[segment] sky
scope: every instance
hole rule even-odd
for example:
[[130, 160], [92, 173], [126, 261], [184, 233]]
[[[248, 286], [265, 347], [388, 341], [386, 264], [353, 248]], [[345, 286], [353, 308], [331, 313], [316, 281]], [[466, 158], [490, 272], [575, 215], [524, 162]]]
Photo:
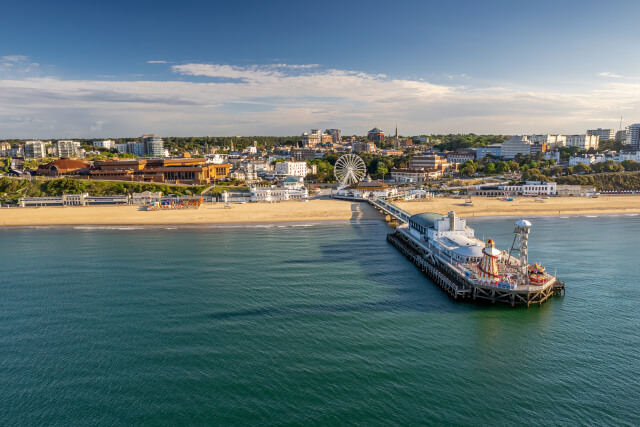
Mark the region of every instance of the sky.
[[597, 127], [614, 128], [640, 122], [640, 4], [637, 0], [473, 1], [377, 1], [191, 1], [56, 1], [4, 0], [0, 5], [2, 20], [0, 40], [0, 138], [98, 138], [133, 137], [148, 133], [169, 136], [298, 135], [311, 129], [340, 128], [345, 135], [362, 135], [376, 126], [391, 134], [398, 125], [400, 135], [455, 133], [499, 134], [578, 133]]

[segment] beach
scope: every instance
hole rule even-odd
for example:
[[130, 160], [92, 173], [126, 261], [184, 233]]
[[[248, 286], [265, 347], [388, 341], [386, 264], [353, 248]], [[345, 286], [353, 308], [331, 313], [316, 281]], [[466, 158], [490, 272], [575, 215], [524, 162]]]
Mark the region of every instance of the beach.
[[[232, 203], [229, 208], [222, 203], [205, 204], [197, 209], [146, 211], [143, 206], [119, 205], [103, 206], [1, 208], [0, 213], [0, 225], [9, 226], [82, 225], [148, 225], [298, 222], [381, 220], [385, 218], [367, 203], [327, 199], [314, 199], [306, 202], [294, 201], [275, 203]], [[640, 195], [614, 195], [596, 198], [574, 197], [560, 197], [537, 200], [532, 197], [519, 197], [510, 202], [488, 197], [472, 197], [473, 206], [464, 206], [465, 200], [445, 197], [439, 197], [420, 201], [396, 202], [399, 207], [411, 213], [434, 212], [443, 214], [452, 210], [464, 217], [521, 216], [556, 215], [562, 216], [625, 213], [640, 213]]]
[[462, 217], [526, 216], [540, 216], [557, 215], [562, 216], [631, 213], [640, 213], [640, 195], [602, 195], [597, 198], [577, 197], [551, 197], [547, 199], [538, 199], [534, 197], [517, 197], [512, 201], [501, 200], [495, 197], [472, 197], [473, 206], [465, 206], [465, 199], [457, 199], [446, 197], [438, 197], [419, 201], [395, 202], [397, 206], [411, 213], [433, 212], [444, 214], [449, 211], [454, 211]]
[[77, 225], [149, 225], [246, 223], [336, 221], [381, 220], [382, 216], [368, 204], [364, 203], [325, 199], [318, 199], [305, 202], [296, 200], [277, 203], [231, 203], [229, 208], [223, 203], [203, 204], [199, 209], [181, 209], [154, 211], [146, 211], [144, 206], [130, 205], [51, 207], [0, 208], [0, 225], [8, 226]]

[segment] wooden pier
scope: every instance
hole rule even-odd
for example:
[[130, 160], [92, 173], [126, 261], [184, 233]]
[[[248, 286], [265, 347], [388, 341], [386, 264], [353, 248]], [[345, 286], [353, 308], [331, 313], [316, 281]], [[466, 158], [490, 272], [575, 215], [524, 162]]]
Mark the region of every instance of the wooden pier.
[[526, 286], [518, 289], [505, 289], [494, 286], [478, 285], [467, 280], [457, 272], [453, 271], [430, 252], [399, 231], [387, 235], [387, 240], [448, 294], [456, 300], [469, 298], [473, 301], [478, 301], [506, 303], [512, 306], [519, 305], [529, 306], [536, 303], [540, 305], [554, 295], [564, 295], [564, 283], [554, 278], [553, 282], [540, 286]]

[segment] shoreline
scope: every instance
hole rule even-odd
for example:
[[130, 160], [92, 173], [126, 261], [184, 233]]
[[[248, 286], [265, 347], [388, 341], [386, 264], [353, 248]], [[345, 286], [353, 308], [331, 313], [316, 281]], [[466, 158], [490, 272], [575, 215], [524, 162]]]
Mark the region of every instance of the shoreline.
[[[259, 203], [231, 204], [231, 208], [225, 208], [223, 203], [207, 204], [197, 209], [158, 211], [145, 211], [142, 206], [129, 205], [48, 207], [0, 208], [0, 227], [165, 227], [169, 226], [192, 227], [206, 226], [221, 228], [279, 225], [300, 225], [312, 223], [355, 223], [367, 221], [384, 221], [385, 217], [366, 202], [329, 199], [316, 199], [303, 202], [297, 200], [277, 203]], [[640, 215], [640, 195], [615, 195], [592, 199], [581, 197], [556, 197], [537, 201], [531, 197], [519, 197], [513, 202], [502, 201], [495, 198], [472, 197], [473, 206], [464, 206], [464, 200], [444, 197], [417, 201], [397, 201], [397, 205], [410, 213], [435, 212], [444, 214], [453, 209], [459, 216], [471, 219], [485, 218], [562, 217], [618, 215], [633, 216]]]

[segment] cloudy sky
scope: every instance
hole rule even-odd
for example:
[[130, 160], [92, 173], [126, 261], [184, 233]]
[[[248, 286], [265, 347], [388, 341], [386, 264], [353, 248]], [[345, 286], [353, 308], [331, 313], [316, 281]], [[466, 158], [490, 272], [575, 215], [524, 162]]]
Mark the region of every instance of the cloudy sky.
[[397, 123], [402, 135], [433, 133], [583, 133], [587, 128], [612, 127], [640, 122], [640, 33], [637, 22], [640, 6], [638, 1], [540, 0], [535, 2], [505, 1], [322, 1], [189, 1], [174, 2], [96, 1], [20, 1], [2, 5], [3, 26], [0, 41], [0, 138], [122, 137], [153, 133], [165, 136], [217, 135], [295, 135], [312, 128], [341, 128], [345, 134], [363, 134], [375, 125], [390, 133]]

